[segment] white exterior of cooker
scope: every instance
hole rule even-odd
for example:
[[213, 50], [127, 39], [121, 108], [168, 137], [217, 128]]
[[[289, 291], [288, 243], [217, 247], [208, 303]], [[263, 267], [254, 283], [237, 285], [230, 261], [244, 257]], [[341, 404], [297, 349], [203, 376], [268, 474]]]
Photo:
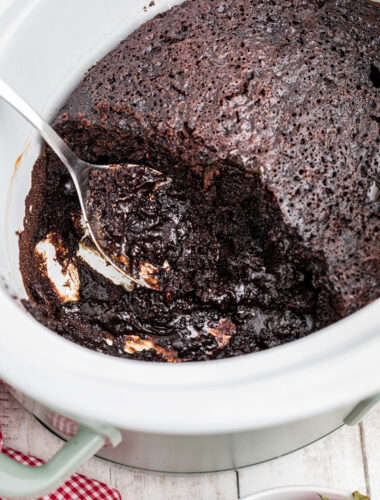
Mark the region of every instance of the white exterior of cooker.
[[[336, 324], [304, 339], [267, 351], [227, 360], [169, 365], [144, 363], [105, 356], [82, 348], [47, 330], [22, 310], [14, 297], [25, 297], [18, 265], [18, 251], [16, 231], [22, 228], [25, 198], [30, 186], [30, 172], [40, 148], [39, 138], [27, 123], [0, 100], [0, 223], [2, 236], [0, 246], [0, 375], [17, 390], [17, 397], [42, 420], [49, 422], [49, 408], [83, 419], [113, 425], [122, 430], [123, 442], [114, 449], [104, 449], [100, 455], [131, 466], [168, 471], [195, 471], [218, 470], [262, 461], [298, 448], [337, 428], [357, 402], [380, 391], [380, 300]], [[51, 118], [88, 68], [142, 22], [180, 1], [156, 0], [152, 8], [143, 0], [14, 0], [0, 16], [0, 75], [47, 118]]]

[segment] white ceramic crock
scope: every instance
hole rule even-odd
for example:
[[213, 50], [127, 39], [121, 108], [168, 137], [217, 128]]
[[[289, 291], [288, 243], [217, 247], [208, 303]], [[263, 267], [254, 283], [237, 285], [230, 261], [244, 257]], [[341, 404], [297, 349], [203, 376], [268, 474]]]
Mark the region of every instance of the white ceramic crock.
[[[227, 360], [171, 365], [145, 363], [109, 357], [87, 350], [65, 340], [43, 327], [22, 310], [18, 299], [25, 296], [18, 266], [18, 245], [16, 231], [22, 228], [24, 200], [30, 186], [31, 169], [40, 149], [40, 140], [28, 124], [0, 100], [0, 366], [0, 374], [13, 388], [19, 400], [45, 422], [52, 426], [50, 409], [88, 421], [113, 425], [121, 430], [123, 441], [117, 448], [104, 448], [99, 455], [130, 466], [164, 471], [183, 472], [219, 470], [260, 462], [296, 449], [339, 427], [358, 402], [380, 391], [380, 300], [376, 301], [357, 313], [334, 325], [299, 341], [263, 352]], [[180, 1], [157, 0], [152, 8], [142, 0], [14, 0], [0, 15], [0, 75], [34, 106], [45, 117], [50, 119], [89, 67], [144, 21]], [[355, 409], [349, 420], [354, 422], [377, 399], [370, 399]]]

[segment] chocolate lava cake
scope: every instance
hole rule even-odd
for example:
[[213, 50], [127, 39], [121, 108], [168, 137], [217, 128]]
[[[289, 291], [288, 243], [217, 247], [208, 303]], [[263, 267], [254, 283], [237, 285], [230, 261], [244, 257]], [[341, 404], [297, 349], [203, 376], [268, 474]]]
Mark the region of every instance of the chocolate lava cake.
[[[55, 118], [54, 127], [81, 158], [97, 164], [135, 164], [92, 176], [92, 193], [108, 242], [123, 249], [133, 273], [145, 272], [152, 280], [154, 290], [136, 285], [131, 291], [107, 278], [84, 260], [77, 248], [87, 240], [81, 225], [78, 198], [67, 171], [47, 146], [34, 166], [20, 246], [20, 266], [28, 296], [25, 305], [35, 318], [68, 339], [101, 352], [129, 358], [170, 362], [214, 359], [258, 351], [303, 337], [359, 309], [380, 296], [380, 205], [371, 201], [371, 189], [380, 168], [380, 5], [367, 0], [188, 0], [147, 22], [90, 69]], [[49, 276], [47, 261], [41, 245], [48, 245], [67, 280], [68, 294], [63, 298]], [[152, 173], [144, 165], [163, 173]]]

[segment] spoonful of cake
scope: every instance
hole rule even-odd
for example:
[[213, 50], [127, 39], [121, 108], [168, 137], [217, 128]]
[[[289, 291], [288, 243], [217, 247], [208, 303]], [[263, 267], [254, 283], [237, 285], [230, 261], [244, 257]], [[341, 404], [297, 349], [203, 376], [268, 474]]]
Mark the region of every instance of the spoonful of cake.
[[[147, 211], [155, 201], [155, 191], [162, 186], [170, 184], [172, 180], [150, 167], [126, 164], [96, 165], [86, 162], [79, 158], [49, 124], [22, 98], [6, 83], [0, 78], [0, 96], [33, 125], [62, 162], [70, 174], [78, 196], [86, 229], [94, 245], [107, 262], [132, 281], [142, 286], [156, 290], [160, 290], [158, 274], [167, 273], [167, 262], [163, 262], [161, 269], [147, 261], [141, 261], [135, 254], [129, 259], [128, 250], [118, 228], [112, 222], [111, 218], [107, 219], [105, 224], [103, 219], [104, 209], [102, 205], [107, 198], [102, 198], [100, 191], [109, 191], [112, 187], [111, 177], [117, 172], [127, 169], [128, 174], [137, 171], [139, 175], [128, 175], [131, 182], [127, 190], [130, 194], [128, 202], [120, 195], [119, 204], [119, 213], [123, 218], [129, 212], [137, 200], [150, 202]], [[144, 203], [140, 203], [137, 208], [141, 209]], [[138, 260], [139, 265], [131, 265]]]

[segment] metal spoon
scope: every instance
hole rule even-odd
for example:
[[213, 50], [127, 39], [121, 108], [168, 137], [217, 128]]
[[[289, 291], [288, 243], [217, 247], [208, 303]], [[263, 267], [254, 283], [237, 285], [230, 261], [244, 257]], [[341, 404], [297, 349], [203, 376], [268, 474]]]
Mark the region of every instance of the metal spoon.
[[[102, 245], [102, 241], [98, 219], [87, 210], [87, 203], [90, 193], [90, 176], [92, 171], [97, 170], [103, 170], [116, 167], [113, 165], [95, 165], [84, 161], [77, 157], [71, 149], [47, 122], [26, 102], [8, 85], [0, 78], [0, 96], [33, 125], [62, 162], [69, 172], [77, 192], [83, 216], [88, 232], [101, 255], [115, 268], [121, 273], [134, 282], [148, 288], [152, 288], [151, 283], [142, 277], [137, 278], [126, 272], [126, 270], [115, 262], [107, 248]], [[149, 167], [144, 167], [150, 170]]]

